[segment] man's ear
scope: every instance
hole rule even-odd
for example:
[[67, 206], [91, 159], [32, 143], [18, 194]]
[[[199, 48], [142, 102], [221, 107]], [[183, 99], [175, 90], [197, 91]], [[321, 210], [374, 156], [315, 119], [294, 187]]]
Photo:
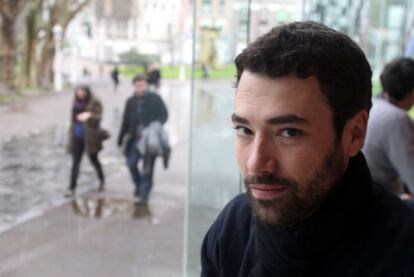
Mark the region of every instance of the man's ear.
[[342, 141], [344, 152], [347, 156], [352, 157], [356, 155], [363, 147], [366, 134], [367, 127], [368, 121], [368, 111], [364, 109], [360, 111], [347, 121], [345, 125], [342, 137]]

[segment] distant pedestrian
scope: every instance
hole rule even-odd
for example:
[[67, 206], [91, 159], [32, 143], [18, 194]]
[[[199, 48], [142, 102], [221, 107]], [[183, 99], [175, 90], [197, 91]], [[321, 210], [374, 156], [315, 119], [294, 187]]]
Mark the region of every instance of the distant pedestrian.
[[205, 63], [203, 63], [201, 67], [202, 73], [203, 80], [204, 79], [208, 79], [209, 77], [209, 68], [207, 64]]
[[161, 75], [160, 71], [154, 63], [152, 63], [148, 65], [147, 72], [147, 80], [149, 87], [149, 91], [154, 92], [159, 92], [160, 83], [161, 79]]
[[111, 72], [111, 78], [113, 83], [114, 91], [115, 92], [116, 92], [119, 85], [119, 71], [117, 67], [115, 66], [113, 70]]
[[[143, 152], [138, 150], [139, 142], [145, 140], [146, 134], [150, 128], [146, 127], [153, 126], [157, 121], [161, 126], [168, 120], [168, 111], [161, 97], [157, 94], [153, 93], [149, 93], [147, 80], [144, 75], [138, 75], [133, 78], [134, 91], [134, 95], [127, 100], [123, 116], [122, 124], [118, 139], [118, 146], [125, 144], [125, 153], [128, 167], [133, 181], [135, 185], [135, 196], [140, 198], [143, 204], [147, 203], [153, 184], [153, 174], [156, 155], [147, 155], [149, 151]], [[141, 159], [143, 163], [142, 173], [138, 168], [138, 164]], [[168, 160], [168, 154], [167, 151], [163, 153]], [[164, 166], [167, 166], [168, 162], [164, 161]]]
[[102, 117], [102, 104], [92, 93], [88, 86], [80, 86], [75, 89], [75, 94], [72, 108], [70, 129], [69, 130], [69, 139], [68, 150], [72, 155], [73, 161], [71, 173], [69, 190], [66, 196], [74, 196], [77, 185], [77, 179], [79, 174], [79, 170], [83, 154], [86, 151], [92, 164], [95, 169], [99, 179], [99, 190], [104, 191], [105, 179], [102, 167], [98, 157], [99, 150], [102, 150], [102, 141], [108, 137], [108, 133], [102, 129], [101, 130], [100, 124]]

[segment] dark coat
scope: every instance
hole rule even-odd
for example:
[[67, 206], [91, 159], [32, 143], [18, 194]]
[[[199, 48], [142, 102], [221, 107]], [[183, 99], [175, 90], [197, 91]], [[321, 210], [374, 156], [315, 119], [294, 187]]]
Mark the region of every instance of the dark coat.
[[153, 70], [149, 72], [148, 76], [147, 81], [149, 85], [154, 85], [158, 87], [160, 85], [160, 81], [161, 77], [160, 70], [158, 69], [153, 69]]
[[[103, 138], [102, 135], [102, 131], [100, 127], [100, 123], [102, 118], [102, 112], [103, 110], [101, 102], [95, 97], [92, 94], [89, 101], [86, 105], [84, 111], [87, 112], [91, 112], [92, 116], [84, 123], [84, 134], [85, 150], [88, 154], [92, 154], [97, 153], [102, 149], [102, 142]], [[69, 137], [68, 150], [71, 154], [73, 145], [74, 131], [74, 121], [72, 117], [71, 123], [69, 129]]]
[[202, 245], [202, 276], [227, 277], [237, 276], [284, 277], [308, 276], [329, 277], [388, 277], [392, 276], [405, 277], [414, 277], [414, 211], [407, 206], [396, 196], [382, 189], [379, 185], [373, 184], [363, 155], [352, 158], [348, 169], [340, 184], [336, 186], [314, 214], [302, 222], [288, 228], [270, 226], [257, 222], [252, 213], [249, 201], [245, 194], [239, 195], [226, 206], [208, 232]]
[[[158, 121], [163, 124], [167, 121], [168, 117], [168, 112], [166, 107], [161, 97], [157, 94], [149, 92], [146, 92], [144, 95], [139, 97], [135, 95], [131, 96], [127, 101], [125, 107], [120, 132], [118, 138], [118, 145], [122, 144], [125, 136], [127, 135], [130, 139], [136, 138], [137, 125], [142, 125], [145, 129], [151, 122]], [[138, 106], [141, 106], [142, 110], [139, 114], [138, 112], [137, 114]]]

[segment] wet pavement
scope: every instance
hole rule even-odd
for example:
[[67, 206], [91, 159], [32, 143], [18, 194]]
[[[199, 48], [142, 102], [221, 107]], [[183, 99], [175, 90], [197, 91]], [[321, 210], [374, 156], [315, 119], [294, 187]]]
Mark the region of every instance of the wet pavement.
[[[95, 83], [92, 88], [104, 104], [104, 127], [110, 130], [112, 136], [105, 144], [100, 156], [106, 176], [106, 192], [97, 193], [98, 182], [95, 173], [86, 156], [82, 162], [76, 198], [68, 199], [63, 196], [68, 184], [71, 160], [65, 150], [68, 118], [72, 93], [38, 97], [17, 105], [0, 107], [0, 215], [0, 276], [182, 276], [184, 215], [188, 167], [187, 161], [189, 110], [190, 105], [189, 84], [177, 81], [164, 82], [160, 93], [170, 109], [170, 117], [166, 126], [173, 147], [170, 168], [166, 171], [157, 163], [154, 187], [148, 207], [141, 205], [132, 196], [133, 187], [122, 154], [115, 144], [121, 111], [131, 90], [129, 81], [124, 81], [117, 93], [113, 93], [109, 82]], [[2, 127], [12, 123], [10, 128]]]

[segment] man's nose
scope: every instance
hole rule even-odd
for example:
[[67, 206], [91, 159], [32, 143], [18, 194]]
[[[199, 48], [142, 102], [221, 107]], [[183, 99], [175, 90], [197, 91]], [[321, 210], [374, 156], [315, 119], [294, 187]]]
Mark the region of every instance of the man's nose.
[[259, 174], [265, 174], [274, 173], [278, 167], [276, 146], [270, 137], [262, 136], [256, 138], [253, 144], [247, 163], [247, 168], [250, 174], [256, 175]]

